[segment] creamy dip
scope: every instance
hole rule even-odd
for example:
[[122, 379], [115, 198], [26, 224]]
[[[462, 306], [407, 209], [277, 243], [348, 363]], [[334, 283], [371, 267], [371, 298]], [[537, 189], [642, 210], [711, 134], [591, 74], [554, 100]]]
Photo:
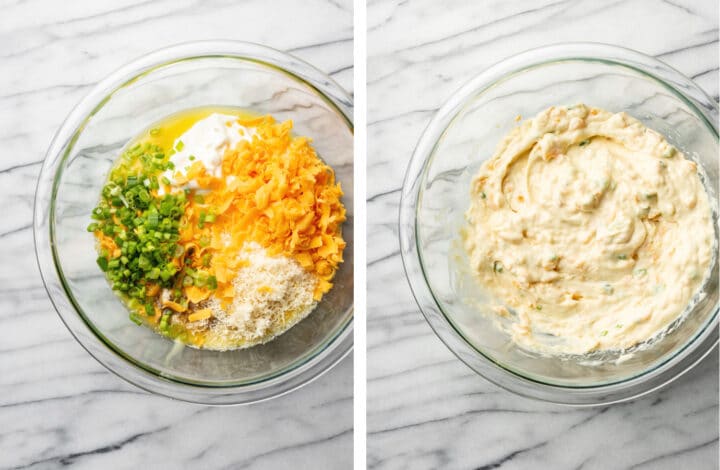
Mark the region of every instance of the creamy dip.
[[580, 354], [601, 350], [622, 350], [654, 337], [682, 314], [704, 279], [713, 255], [714, 235], [708, 198], [695, 165], [657, 133], [628, 115], [579, 105], [571, 107], [551, 107], [511, 131], [498, 145], [495, 155], [484, 163], [472, 182], [470, 206], [465, 215], [468, 225], [463, 237], [473, 271], [497, 303], [495, 311], [507, 319], [513, 340], [526, 349], [561, 354]]

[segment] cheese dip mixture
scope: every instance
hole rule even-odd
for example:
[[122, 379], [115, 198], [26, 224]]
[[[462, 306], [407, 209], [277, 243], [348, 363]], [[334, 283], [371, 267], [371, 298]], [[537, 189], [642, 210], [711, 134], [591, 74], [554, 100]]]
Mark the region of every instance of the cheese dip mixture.
[[714, 238], [709, 201], [695, 165], [659, 134], [628, 115], [579, 105], [570, 107], [551, 107], [511, 131], [500, 143], [494, 156], [484, 163], [473, 180], [464, 243], [471, 260], [471, 269], [499, 304], [494, 311], [510, 320], [513, 341], [527, 349], [555, 354], [579, 354], [602, 350], [622, 350], [654, 337], [681, 315], [702, 283], [711, 262]]

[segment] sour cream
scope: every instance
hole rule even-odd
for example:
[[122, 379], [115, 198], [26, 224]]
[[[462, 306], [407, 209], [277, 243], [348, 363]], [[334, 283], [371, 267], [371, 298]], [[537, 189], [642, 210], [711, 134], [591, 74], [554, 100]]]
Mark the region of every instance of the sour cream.
[[[223, 158], [227, 151], [237, 147], [241, 141], [251, 141], [255, 133], [254, 129], [240, 125], [236, 116], [214, 113], [209, 116], [197, 122], [189, 129], [174, 141], [173, 148], [175, 152], [169, 159], [174, 165], [174, 169], [165, 171], [162, 176], [168, 179], [172, 187], [178, 189], [197, 188], [197, 184], [192, 180], [180, 185], [175, 177], [179, 175], [186, 176], [188, 168], [197, 162], [201, 162], [210, 176], [217, 177], [222, 177], [222, 166]], [[159, 193], [164, 194], [164, 188], [161, 187]]]

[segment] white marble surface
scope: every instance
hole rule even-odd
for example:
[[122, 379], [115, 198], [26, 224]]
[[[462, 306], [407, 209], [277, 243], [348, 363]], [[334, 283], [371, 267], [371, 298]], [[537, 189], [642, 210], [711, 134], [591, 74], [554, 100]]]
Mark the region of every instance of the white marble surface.
[[595, 41], [624, 45], [658, 57], [695, 79], [710, 95], [718, 99], [718, 4], [717, 0], [559, 1], [555, 0], [501, 1], [370, 0], [368, 7], [368, 324], [368, 466], [377, 469], [471, 468], [494, 469], [718, 469], [718, 351], [676, 383], [655, 394], [630, 403], [594, 409], [575, 410], [519, 398], [483, 380], [456, 359], [431, 331], [413, 300], [402, 271], [397, 234], [397, 211], [402, 177], [417, 140], [436, 109], [462, 84], [489, 65], [520, 51], [562, 41]]
[[67, 465], [77, 468], [278, 468], [292, 462], [292, 468], [347, 468], [352, 460], [352, 356], [308, 387], [277, 399], [247, 407], [215, 408], [182, 403], [144, 393], [106, 371], [77, 344], [55, 314], [43, 288], [35, 262], [31, 229], [33, 194], [41, 163], [53, 134], [70, 110], [98, 80], [135, 57], [174, 43], [205, 39], [237, 39], [262, 43], [297, 54], [331, 75], [352, 92], [352, 2], [348, 0], [267, 1], [104, 1], [0, 0], [0, 195], [3, 216], [0, 225], [0, 327], [5, 333], [0, 344], [0, 468], [55, 468]]

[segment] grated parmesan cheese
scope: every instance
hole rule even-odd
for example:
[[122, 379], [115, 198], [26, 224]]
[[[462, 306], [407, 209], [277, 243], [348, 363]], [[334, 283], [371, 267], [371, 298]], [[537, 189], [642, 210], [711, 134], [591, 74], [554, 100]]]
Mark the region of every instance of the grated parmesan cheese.
[[316, 276], [308, 272], [294, 259], [283, 256], [269, 256], [266, 250], [257, 243], [251, 242], [244, 245], [239, 256], [246, 262], [246, 266], [240, 268], [232, 282], [235, 294], [232, 302], [225, 306], [213, 295], [201, 306], [212, 310], [212, 318], [188, 324], [191, 328], [204, 330], [204, 348], [211, 349], [243, 348], [266, 342], [281, 334], [307, 316], [317, 306], [313, 296], [317, 281]]

